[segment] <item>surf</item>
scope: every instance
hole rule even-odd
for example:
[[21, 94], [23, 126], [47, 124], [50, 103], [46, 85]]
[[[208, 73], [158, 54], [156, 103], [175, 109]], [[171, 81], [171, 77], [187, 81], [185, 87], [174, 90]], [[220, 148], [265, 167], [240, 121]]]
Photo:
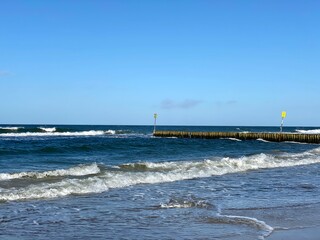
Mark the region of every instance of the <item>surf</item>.
[[320, 129], [305, 130], [301, 130], [297, 129], [296, 132], [304, 134], [320, 134]]
[[38, 172], [32, 171], [28, 172], [12, 173], [0, 173], [0, 181], [7, 180], [20, 179], [29, 178], [33, 178], [38, 179], [51, 177], [66, 176], [82, 176], [87, 175], [96, 174], [100, 172], [100, 169], [96, 163], [92, 163], [94, 164], [86, 165], [81, 165], [69, 168], [70, 169], [59, 169], [50, 171]]
[[101, 135], [110, 134], [110, 132], [109, 131], [97, 130], [82, 131], [74, 132], [55, 132], [55, 129], [54, 131], [53, 128], [49, 130], [47, 129], [43, 131], [45, 132], [31, 132], [11, 133], [4, 133], [0, 134], [0, 137], [41, 137], [60, 136], [64, 137], [81, 136], [97, 136]]
[[[312, 150], [296, 154], [288, 153], [284, 153], [280, 155], [272, 155], [263, 153], [250, 156], [245, 156], [238, 158], [232, 158], [226, 157], [218, 159], [207, 159], [200, 161], [161, 162], [157, 163], [151, 162], [146, 162], [122, 164], [117, 166], [99, 166], [95, 163], [90, 165], [81, 165], [65, 169], [59, 169], [50, 171], [38, 172], [2, 173], [0, 179], [0, 201], [10, 201], [36, 199], [48, 199], [73, 195], [81, 194], [100, 193], [111, 189], [127, 187], [140, 184], [155, 184], [172, 182], [192, 179], [209, 177], [261, 169], [283, 168], [320, 163], [320, 147]], [[1, 181], [11, 181], [15, 179], [23, 180], [25, 178], [31, 178], [43, 179], [42, 181], [32, 182], [24, 187], [14, 186], [14, 182], [7, 188], [2, 187]], [[47, 181], [47, 179], [54, 176], [61, 176], [55, 181]]]

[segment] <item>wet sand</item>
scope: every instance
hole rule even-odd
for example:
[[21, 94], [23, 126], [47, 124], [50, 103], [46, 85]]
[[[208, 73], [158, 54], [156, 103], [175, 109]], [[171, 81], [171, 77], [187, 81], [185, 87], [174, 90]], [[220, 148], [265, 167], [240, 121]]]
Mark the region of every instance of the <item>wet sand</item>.
[[255, 208], [237, 209], [230, 209], [225, 211], [226, 214], [231, 214], [235, 215], [252, 217], [264, 222], [273, 228], [272, 233], [264, 238], [267, 240], [320, 240], [320, 203], [310, 203], [308, 204], [286, 205], [282, 206], [272, 207]]
[[320, 225], [318, 226], [313, 227], [296, 229], [282, 230], [274, 230], [274, 231], [270, 236], [265, 239], [268, 240], [315, 240], [319, 240], [320, 238]]

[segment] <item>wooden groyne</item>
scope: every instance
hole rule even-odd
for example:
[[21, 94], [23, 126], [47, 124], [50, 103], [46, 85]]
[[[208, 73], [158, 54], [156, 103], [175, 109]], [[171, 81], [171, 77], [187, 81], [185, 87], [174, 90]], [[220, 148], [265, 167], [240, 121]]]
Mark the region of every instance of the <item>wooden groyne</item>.
[[282, 142], [286, 141], [290, 142], [313, 143], [320, 143], [320, 134], [306, 134], [294, 133], [272, 132], [198, 132], [176, 131], [156, 131], [152, 134], [157, 137], [166, 137], [189, 138], [195, 138], [212, 139], [229, 138], [233, 138], [243, 140], [251, 140], [262, 139], [267, 141], [276, 142]]

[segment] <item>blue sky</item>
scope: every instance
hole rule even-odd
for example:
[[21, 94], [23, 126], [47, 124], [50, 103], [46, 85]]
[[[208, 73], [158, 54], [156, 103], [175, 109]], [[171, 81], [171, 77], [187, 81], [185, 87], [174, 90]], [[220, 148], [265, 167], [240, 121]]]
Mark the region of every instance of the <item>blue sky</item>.
[[159, 1], [141, 0], [108, 0], [56, 0], [52, 1], [30, 0], [2, 0], [0, 4], [0, 82], [1, 86], [0, 105], [1, 112], [0, 124], [29, 124], [153, 124], [153, 112], [158, 112], [158, 123], [165, 125], [279, 125], [281, 120], [281, 110], [287, 110], [285, 125], [298, 126], [320, 126], [320, 103], [319, 99], [320, 83], [320, 2], [315, 0], [297, 1], [267, 1], [163, 0]]

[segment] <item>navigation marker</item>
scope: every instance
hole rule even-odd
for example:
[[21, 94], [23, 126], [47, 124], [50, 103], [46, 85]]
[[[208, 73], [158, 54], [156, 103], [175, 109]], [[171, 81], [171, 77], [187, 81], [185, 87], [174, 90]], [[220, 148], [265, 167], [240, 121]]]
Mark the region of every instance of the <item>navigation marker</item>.
[[156, 131], [156, 122], [158, 114], [156, 113], [154, 113], [154, 129], [153, 133], [157, 132]]
[[283, 125], [284, 121], [284, 118], [286, 118], [286, 111], [282, 111], [281, 117], [282, 117], [280, 129], [280, 132], [282, 132]]

